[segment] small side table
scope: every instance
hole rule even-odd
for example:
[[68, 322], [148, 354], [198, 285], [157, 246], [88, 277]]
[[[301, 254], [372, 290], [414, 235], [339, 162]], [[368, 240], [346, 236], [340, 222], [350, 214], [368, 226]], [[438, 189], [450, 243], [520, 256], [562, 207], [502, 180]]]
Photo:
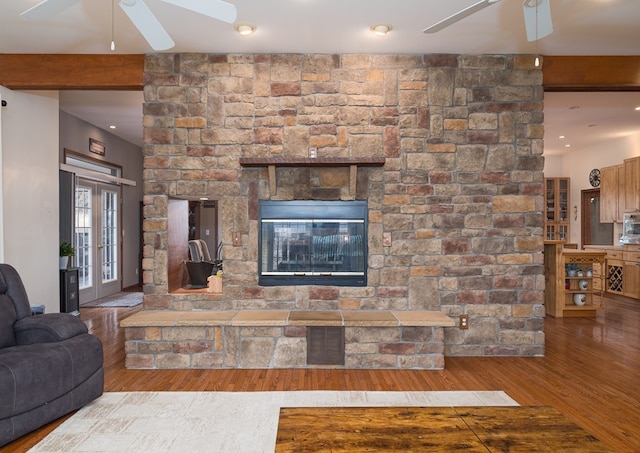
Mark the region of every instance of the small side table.
[[60, 313], [69, 313], [78, 316], [80, 315], [79, 308], [79, 293], [78, 268], [60, 269]]

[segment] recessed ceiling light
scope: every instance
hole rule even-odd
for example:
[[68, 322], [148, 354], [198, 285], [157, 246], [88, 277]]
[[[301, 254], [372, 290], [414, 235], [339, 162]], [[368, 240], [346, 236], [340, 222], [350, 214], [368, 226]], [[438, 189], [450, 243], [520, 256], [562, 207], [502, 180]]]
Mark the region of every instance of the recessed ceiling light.
[[640, 106], [639, 106], [635, 108], [636, 111], [640, 111]]
[[562, 139], [566, 138], [565, 137], [565, 135], [561, 135], [557, 138]]
[[241, 35], [246, 36], [253, 34], [256, 30], [256, 26], [250, 24], [244, 23], [239, 23], [234, 26], [234, 27], [237, 32]]
[[373, 33], [379, 36], [385, 36], [392, 29], [391, 25], [385, 24], [376, 24], [372, 26], [371, 25], [370, 29]]
[[568, 144], [563, 145], [567, 148], [572, 147], [570, 146], [572, 145]]
[[115, 129], [118, 128], [114, 125], [110, 125], [109, 128], [111, 129]]

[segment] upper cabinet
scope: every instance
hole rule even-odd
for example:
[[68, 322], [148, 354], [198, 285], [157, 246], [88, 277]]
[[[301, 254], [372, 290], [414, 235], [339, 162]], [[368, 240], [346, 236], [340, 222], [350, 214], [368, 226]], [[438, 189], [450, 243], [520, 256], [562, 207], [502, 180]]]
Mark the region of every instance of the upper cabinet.
[[570, 204], [569, 197], [569, 178], [545, 178], [545, 240], [558, 240], [567, 241], [569, 238], [569, 208]]
[[601, 168], [601, 196], [600, 219], [601, 223], [609, 223], [622, 222], [624, 212], [635, 211], [640, 211], [640, 156], [632, 158], [625, 159], [623, 164]]
[[600, 195], [601, 204], [600, 209], [600, 223], [609, 223], [622, 222], [622, 218], [625, 207], [625, 196], [624, 192], [625, 188], [625, 168], [623, 164], [601, 168], [601, 182], [600, 186], [601, 190]]
[[640, 156], [624, 160], [624, 211], [636, 211], [640, 210]]

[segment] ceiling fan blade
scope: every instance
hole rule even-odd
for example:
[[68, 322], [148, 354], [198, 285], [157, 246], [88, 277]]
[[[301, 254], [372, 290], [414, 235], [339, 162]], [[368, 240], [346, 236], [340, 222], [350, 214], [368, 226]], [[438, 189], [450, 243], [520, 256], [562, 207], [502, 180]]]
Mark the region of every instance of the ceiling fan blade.
[[172, 48], [175, 44], [169, 35], [143, 0], [120, 0], [119, 5], [154, 50], [166, 50]]
[[458, 12], [424, 29], [422, 33], [435, 33], [469, 16], [482, 9], [500, 1], [501, 0], [481, 0]]
[[552, 18], [549, 0], [523, 0], [523, 12], [527, 37], [528, 41], [535, 41], [545, 37], [553, 32]]
[[235, 22], [237, 15], [237, 11], [235, 5], [229, 3], [221, 0], [210, 0], [206, 1], [198, 0], [163, 0], [163, 1], [206, 16], [214, 18], [227, 23], [231, 23]]
[[43, 1], [28, 9], [19, 14], [20, 16], [26, 19], [37, 20], [49, 18], [62, 11], [79, 2], [81, 0], [43, 0]]

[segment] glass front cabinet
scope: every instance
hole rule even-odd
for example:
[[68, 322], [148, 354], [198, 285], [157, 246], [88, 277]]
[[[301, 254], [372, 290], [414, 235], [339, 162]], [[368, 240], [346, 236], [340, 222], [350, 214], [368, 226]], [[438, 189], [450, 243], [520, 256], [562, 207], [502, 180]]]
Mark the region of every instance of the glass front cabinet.
[[570, 237], [569, 230], [570, 182], [570, 178], [545, 178], [545, 240], [549, 240], [568, 241]]

